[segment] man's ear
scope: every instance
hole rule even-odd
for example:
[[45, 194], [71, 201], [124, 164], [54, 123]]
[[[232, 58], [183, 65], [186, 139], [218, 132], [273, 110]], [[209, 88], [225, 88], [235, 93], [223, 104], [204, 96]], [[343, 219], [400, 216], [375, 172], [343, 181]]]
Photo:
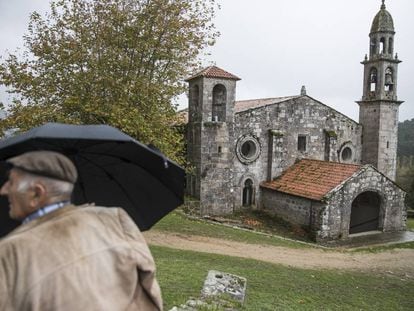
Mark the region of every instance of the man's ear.
[[44, 185], [40, 183], [36, 182], [35, 182], [33, 186], [32, 185], [33, 195], [32, 200], [36, 205], [40, 203], [41, 205], [46, 199], [46, 189]]

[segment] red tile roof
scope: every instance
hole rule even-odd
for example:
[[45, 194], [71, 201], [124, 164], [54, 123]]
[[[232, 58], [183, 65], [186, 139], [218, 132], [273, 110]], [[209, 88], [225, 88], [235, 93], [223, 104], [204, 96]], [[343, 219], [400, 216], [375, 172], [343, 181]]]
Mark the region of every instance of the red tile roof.
[[274, 104], [283, 102], [294, 98], [301, 97], [299, 96], [288, 96], [284, 97], [270, 98], [259, 99], [247, 100], [235, 101], [235, 111], [236, 113], [247, 110], [261, 107]]
[[241, 80], [240, 78], [218, 67], [214, 66], [210, 66], [206, 68], [187, 79], [184, 81], [189, 81], [195, 78], [203, 76], [203, 77], [214, 78], [221, 78], [235, 80]]
[[260, 186], [270, 189], [285, 193], [320, 201], [326, 194], [351, 176], [361, 168], [361, 166], [357, 165], [323, 161], [317, 160], [303, 159], [290, 167], [279, 177], [275, 180], [270, 182], [262, 182]]

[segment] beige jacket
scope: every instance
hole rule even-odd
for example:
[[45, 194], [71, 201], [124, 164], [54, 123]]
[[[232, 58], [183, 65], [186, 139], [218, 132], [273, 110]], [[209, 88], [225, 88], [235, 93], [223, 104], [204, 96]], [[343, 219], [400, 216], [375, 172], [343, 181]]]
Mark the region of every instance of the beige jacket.
[[83, 207], [67, 206], [53, 212], [19, 227], [0, 241], [0, 310], [33, 311], [64, 310], [97, 310], [101, 311], [132, 310], [162, 310], [162, 301], [159, 287], [155, 277], [155, 266], [152, 256], [142, 235], [131, 219], [122, 209], [87, 206]]

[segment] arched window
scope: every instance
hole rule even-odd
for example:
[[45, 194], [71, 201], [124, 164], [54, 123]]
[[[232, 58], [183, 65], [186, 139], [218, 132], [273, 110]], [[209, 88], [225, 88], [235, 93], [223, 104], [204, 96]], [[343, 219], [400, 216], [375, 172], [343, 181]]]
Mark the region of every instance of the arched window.
[[225, 121], [226, 114], [226, 110], [227, 94], [226, 89], [223, 85], [219, 84], [213, 88], [213, 93], [212, 114], [212, 121]]
[[245, 206], [250, 206], [254, 203], [253, 200], [253, 182], [251, 179], [247, 179], [244, 184], [242, 198], [242, 205]]
[[371, 68], [369, 79], [369, 91], [374, 92], [376, 91], [377, 83], [377, 70], [374, 66], [373, 68]]
[[392, 68], [388, 67], [385, 72], [385, 91], [389, 92], [393, 90], [394, 81], [393, 72]]
[[384, 37], [383, 36], [380, 40], [380, 54], [385, 54], [386, 51], [385, 44], [386, 41]]
[[388, 50], [388, 54], [392, 55], [393, 53], [393, 38], [389, 38]]

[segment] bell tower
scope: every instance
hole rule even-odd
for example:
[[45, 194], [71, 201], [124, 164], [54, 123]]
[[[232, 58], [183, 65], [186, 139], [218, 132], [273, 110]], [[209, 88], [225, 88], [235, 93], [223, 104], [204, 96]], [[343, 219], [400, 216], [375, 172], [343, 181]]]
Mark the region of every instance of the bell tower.
[[363, 90], [362, 100], [357, 102], [360, 106], [359, 117], [359, 123], [363, 126], [362, 149], [362, 164], [373, 164], [381, 172], [391, 179], [395, 181], [396, 173], [397, 149], [398, 119], [399, 105], [403, 102], [397, 100], [397, 82], [398, 65], [401, 61], [398, 59], [398, 55], [394, 51], [394, 37], [395, 33], [393, 20], [391, 15], [386, 9], [385, 0], [382, 0], [382, 4], [380, 10], [376, 15], [373, 21], [369, 35], [370, 40], [369, 53], [361, 63], [364, 65]]
[[229, 214], [233, 212], [233, 176], [232, 167], [234, 144], [234, 108], [236, 92], [236, 83], [240, 78], [215, 66], [210, 66], [186, 80], [189, 84], [189, 98], [187, 140], [187, 159], [194, 171], [187, 175], [187, 193], [200, 200], [201, 215], [210, 215]]

